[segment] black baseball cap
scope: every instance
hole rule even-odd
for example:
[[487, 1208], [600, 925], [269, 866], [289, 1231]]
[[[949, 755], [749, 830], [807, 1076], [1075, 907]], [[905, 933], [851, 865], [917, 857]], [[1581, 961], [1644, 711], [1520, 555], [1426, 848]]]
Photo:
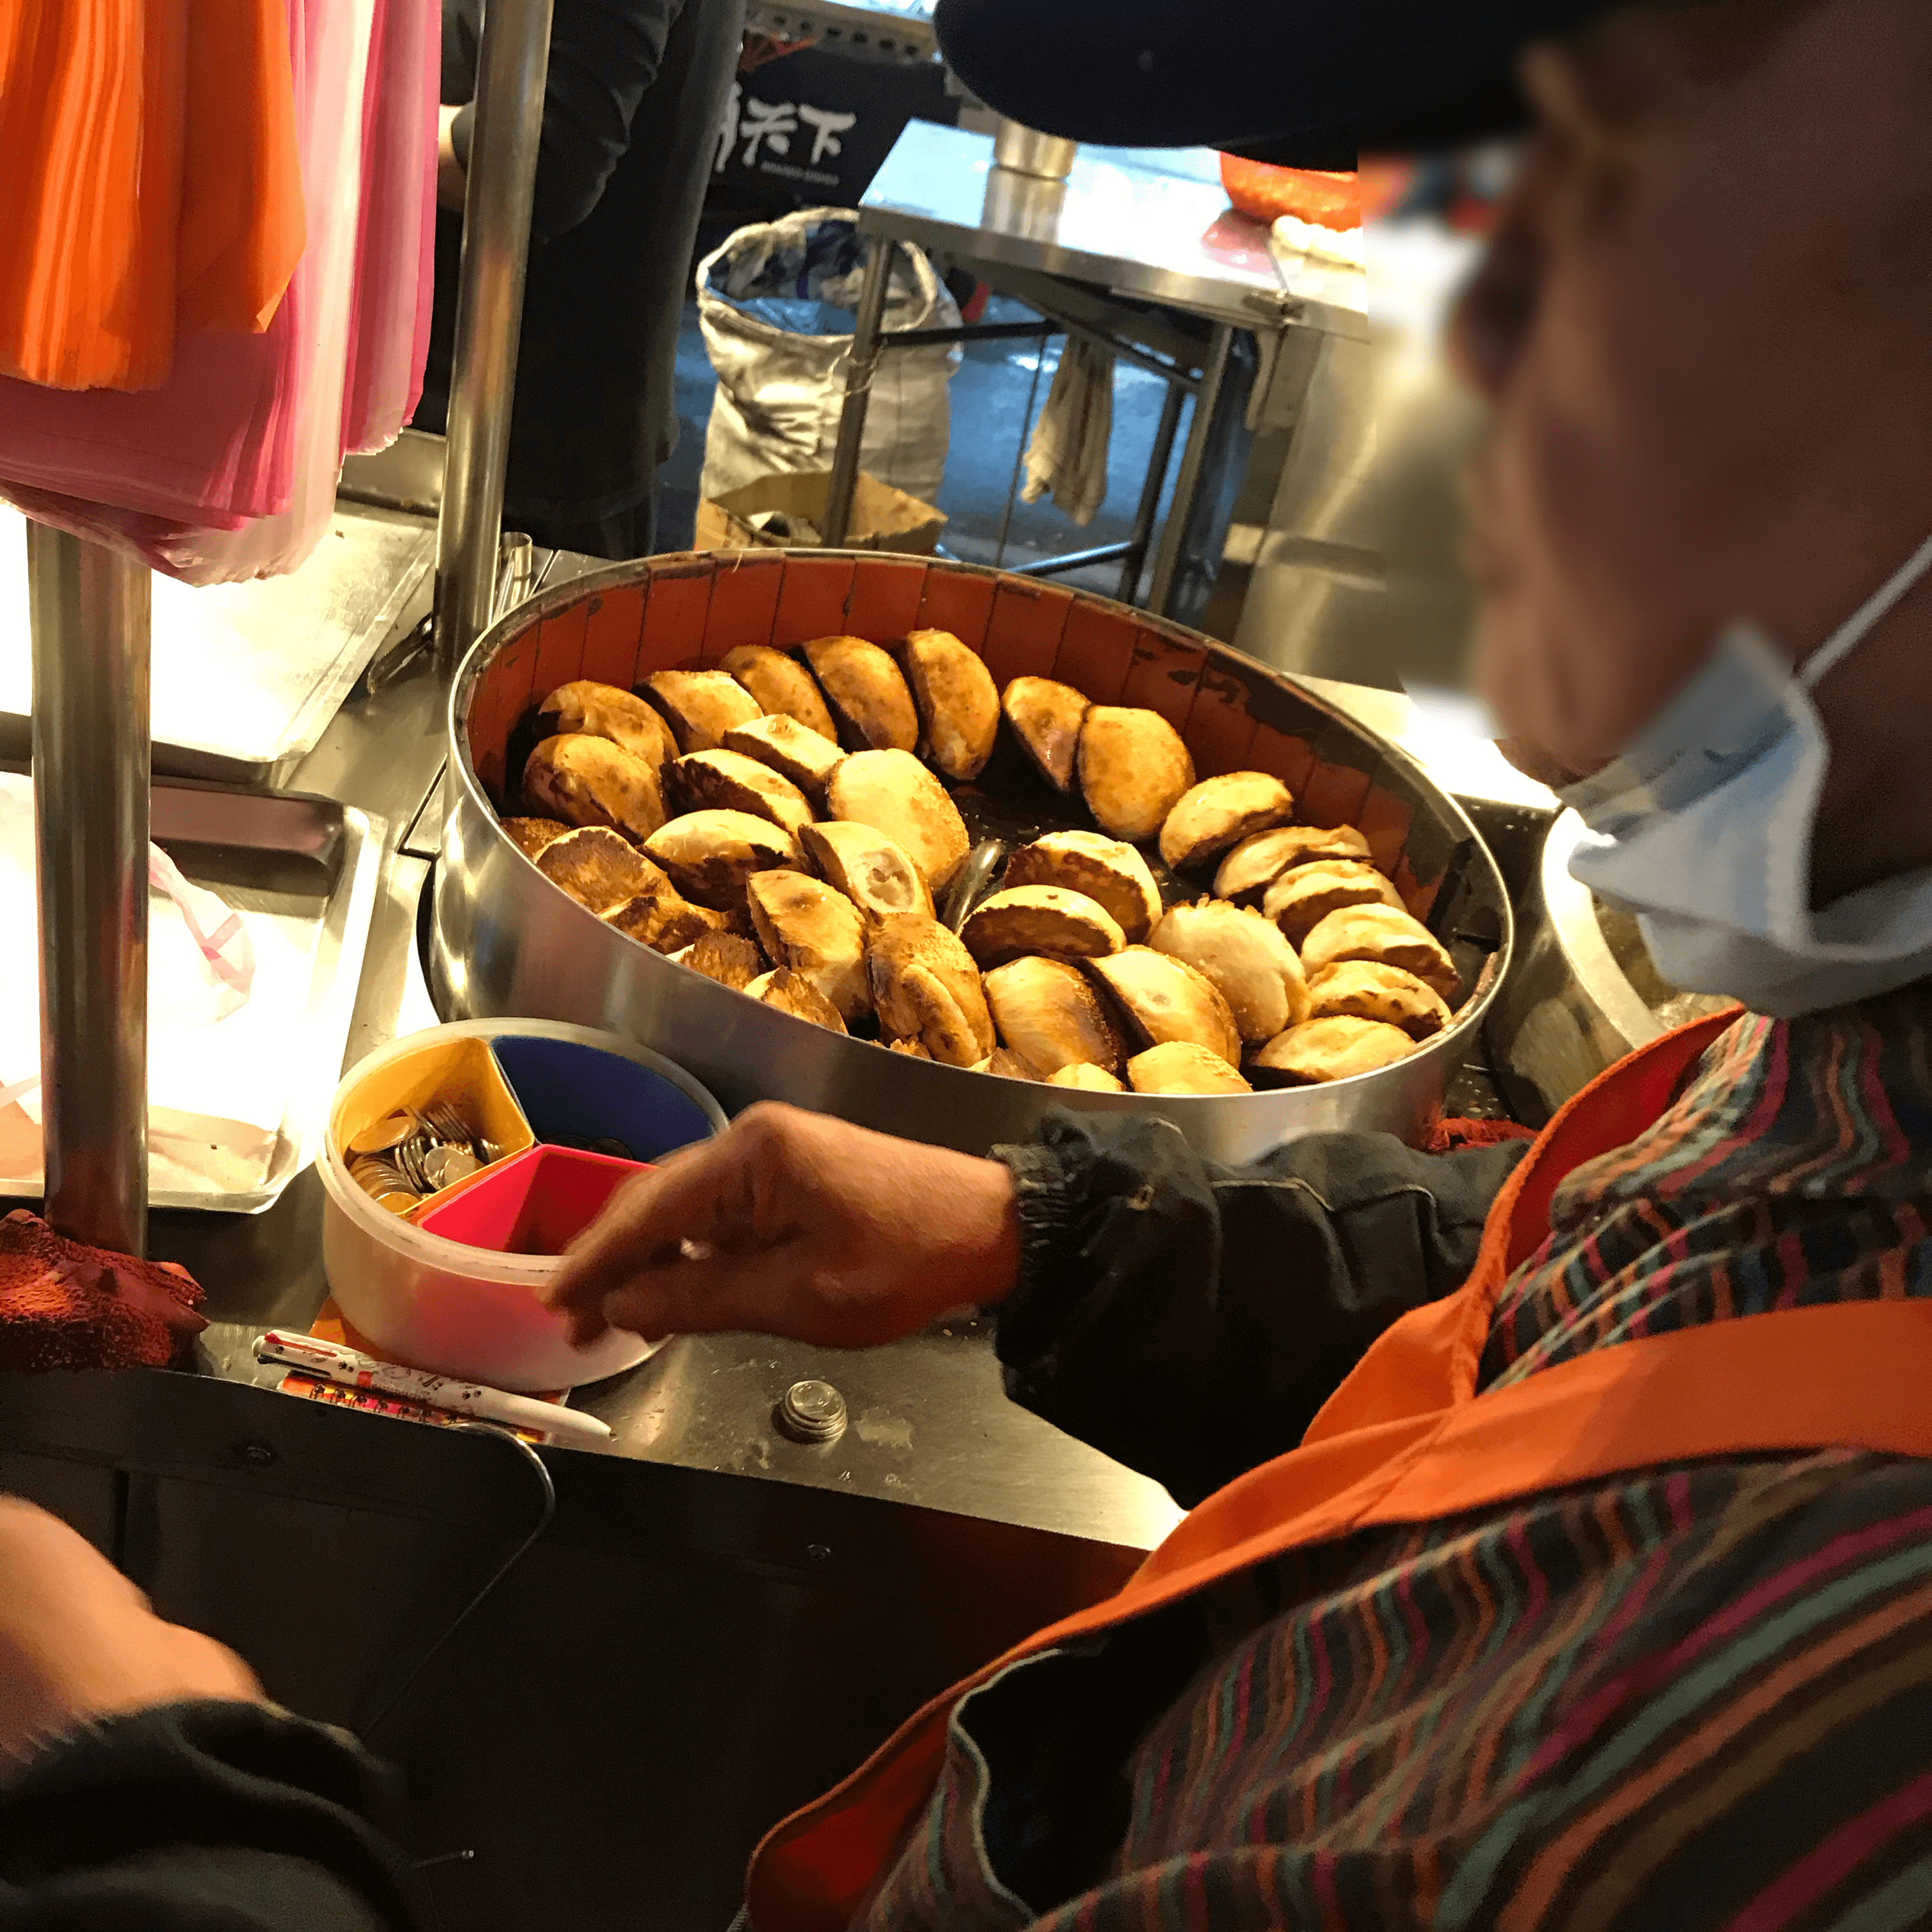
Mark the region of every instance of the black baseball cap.
[[943, 52], [964, 86], [999, 112], [1044, 132], [1104, 146], [1209, 146], [1300, 167], [1352, 168], [1358, 152], [1418, 152], [1456, 146], [1522, 128], [1527, 114], [1514, 79], [1515, 56], [1527, 43], [1574, 31], [1616, 0], [938, 0], [934, 20]]

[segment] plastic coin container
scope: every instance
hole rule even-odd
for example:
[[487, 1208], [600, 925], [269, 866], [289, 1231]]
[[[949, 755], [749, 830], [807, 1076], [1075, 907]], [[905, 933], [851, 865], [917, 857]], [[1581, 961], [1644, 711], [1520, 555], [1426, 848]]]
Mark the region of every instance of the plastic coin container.
[[[583, 1351], [571, 1346], [566, 1324], [538, 1298], [560, 1264], [554, 1249], [592, 1219], [606, 1198], [639, 1166], [722, 1130], [725, 1118], [712, 1096], [673, 1062], [617, 1036], [556, 1022], [493, 1019], [433, 1028], [392, 1042], [352, 1069], [336, 1090], [317, 1162], [325, 1190], [324, 1264], [332, 1296], [345, 1318], [378, 1351], [412, 1366], [521, 1392], [562, 1390], [619, 1372], [644, 1360], [656, 1345], [614, 1330]], [[380, 1204], [351, 1175], [344, 1150], [358, 1131], [405, 1106], [426, 1107], [446, 1100], [483, 1131], [500, 1158], [401, 1215]], [[448, 1218], [472, 1192], [478, 1200], [453, 1222]]]

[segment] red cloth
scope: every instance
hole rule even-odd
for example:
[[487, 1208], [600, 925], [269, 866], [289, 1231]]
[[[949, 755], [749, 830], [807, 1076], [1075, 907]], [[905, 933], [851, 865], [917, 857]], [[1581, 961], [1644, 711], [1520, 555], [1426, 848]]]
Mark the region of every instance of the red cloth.
[[0, 1371], [166, 1366], [208, 1322], [197, 1310], [204, 1294], [186, 1270], [172, 1264], [152, 1264], [61, 1237], [37, 1216], [19, 1209], [0, 1219]]
[[1495, 1145], [1509, 1140], [1534, 1140], [1535, 1131], [1512, 1120], [1449, 1118], [1438, 1121], [1426, 1144], [1426, 1151], [1442, 1154], [1462, 1148]]

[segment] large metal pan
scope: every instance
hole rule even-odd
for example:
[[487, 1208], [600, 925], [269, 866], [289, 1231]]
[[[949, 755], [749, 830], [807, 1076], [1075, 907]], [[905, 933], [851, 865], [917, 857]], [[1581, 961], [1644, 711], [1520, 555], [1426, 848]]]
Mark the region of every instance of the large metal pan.
[[[1286, 679], [1210, 640], [1103, 598], [976, 566], [868, 554], [787, 550], [684, 554], [614, 566], [537, 596], [487, 631], [462, 665], [451, 695], [448, 805], [436, 878], [430, 958], [431, 990], [446, 1018], [529, 1016], [611, 1028], [662, 1052], [689, 1070], [733, 1112], [761, 1096], [787, 1100], [895, 1133], [974, 1151], [1024, 1138], [1049, 1108], [1159, 1113], [1210, 1158], [1241, 1162], [1295, 1136], [1331, 1128], [1378, 1129], [1417, 1140], [1439, 1114], [1448, 1076], [1468, 1056], [1513, 944], [1510, 910], [1498, 869], [1462, 811], [1399, 750]], [[1057, 676], [1100, 702], [1145, 705], [1163, 712], [1184, 734], [1202, 776], [1241, 768], [1269, 770], [1288, 783], [1308, 822], [1358, 824], [1411, 906], [1451, 948], [1474, 992], [1450, 1030], [1393, 1067], [1330, 1085], [1238, 1096], [1144, 1097], [1086, 1093], [958, 1070], [812, 1027], [676, 964], [612, 929], [550, 885], [501, 830], [543, 696], [580, 676], [629, 688], [656, 670], [710, 662], [746, 642], [790, 644], [840, 632], [888, 640], [920, 626], [947, 628], [982, 652], [999, 685], [1024, 673]]]

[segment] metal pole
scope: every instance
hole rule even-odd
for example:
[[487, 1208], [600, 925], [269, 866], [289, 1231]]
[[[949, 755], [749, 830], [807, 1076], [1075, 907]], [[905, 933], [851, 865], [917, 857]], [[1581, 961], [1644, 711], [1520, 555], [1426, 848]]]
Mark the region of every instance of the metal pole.
[[479, 48], [475, 122], [467, 182], [436, 568], [434, 641], [438, 670], [446, 676], [490, 621], [496, 575], [506, 465], [550, 42], [553, 0], [488, 0]]
[[837, 548], [846, 542], [857, 478], [871, 385], [880, 355], [880, 334], [896, 244], [890, 240], [872, 239], [867, 243], [867, 259], [847, 370], [845, 392], [820, 530], [826, 546]]
[[46, 1218], [62, 1233], [119, 1252], [142, 1254], [146, 1239], [148, 883], [150, 790], [150, 572], [131, 560], [63, 532], [27, 525], [33, 688], [32, 738], [39, 881], [42, 1093]]
[[1117, 595], [1119, 601], [1130, 604], [1135, 602], [1167, 472], [1184, 398], [1181, 388], [1169, 383], [1150, 454], [1148, 469], [1124, 560]]
[[1234, 330], [1230, 324], [1217, 324], [1214, 327], [1208, 353], [1194, 398], [1193, 411], [1171, 506], [1162, 528], [1147, 608], [1166, 616], [1178, 572], [1186, 529], [1200, 483], [1215, 407], [1226, 375]]

